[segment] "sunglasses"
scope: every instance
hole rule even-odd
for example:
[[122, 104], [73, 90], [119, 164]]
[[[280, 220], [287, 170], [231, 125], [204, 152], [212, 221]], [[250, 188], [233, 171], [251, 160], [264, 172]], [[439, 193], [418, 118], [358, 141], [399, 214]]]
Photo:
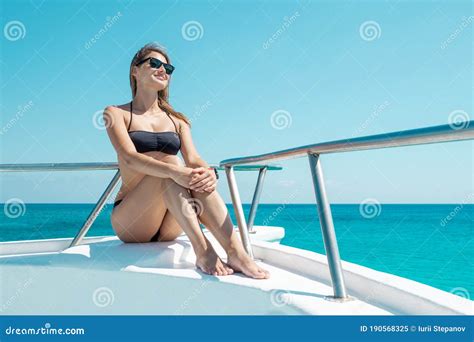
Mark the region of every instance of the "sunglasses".
[[157, 69], [161, 67], [162, 66], [164, 67], [166, 74], [171, 75], [175, 68], [175, 67], [170, 64], [166, 63], [163, 62], [156, 58], [150, 57], [147, 58], [135, 64], [138, 66], [146, 62], [147, 61], [149, 61], [149, 64], [151, 68]]

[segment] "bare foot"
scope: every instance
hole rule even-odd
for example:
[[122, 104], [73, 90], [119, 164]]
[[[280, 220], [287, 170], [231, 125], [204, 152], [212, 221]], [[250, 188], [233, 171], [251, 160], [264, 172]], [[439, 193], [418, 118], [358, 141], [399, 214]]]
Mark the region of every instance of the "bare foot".
[[234, 270], [221, 260], [215, 251], [212, 246], [208, 246], [208, 250], [201, 255], [197, 256], [196, 266], [202, 270], [203, 272], [211, 275], [220, 276], [229, 275], [234, 273]]
[[228, 257], [227, 264], [236, 272], [241, 272], [249, 277], [257, 279], [266, 279], [270, 278], [270, 273], [266, 270], [260, 267], [243, 251], [241, 252], [228, 252]]

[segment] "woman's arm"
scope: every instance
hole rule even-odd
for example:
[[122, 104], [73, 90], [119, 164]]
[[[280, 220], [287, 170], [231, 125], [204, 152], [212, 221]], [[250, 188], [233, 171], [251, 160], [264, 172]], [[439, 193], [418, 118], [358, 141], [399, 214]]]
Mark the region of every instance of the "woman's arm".
[[[163, 178], [169, 178], [176, 179], [188, 175], [190, 179], [192, 169], [185, 167], [164, 162], [155, 159], [151, 157], [137, 152], [135, 147], [128, 134], [122, 114], [114, 106], [107, 106], [104, 111], [103, 117], [109, 138], [116, 151], [118, 156], [121, 157], [127, 166], [136, 171], [145, 174]], [[182, 185], [182, 181], [178, 182]]]
[[193, 176], [189, 184], [190, 189], [200, 192], [206, 191], [211, 192], [215, 190], [217, 182], [216, 174], [209, 167], [208, 163], [202, 159], [194, 145], [191, 134], [190, 126], [181, 120], [179, 122], [181, 142], [181, 152], [186, 165], [193, 168]]
[[181, 152], [186, 165], [190, 167], [203, 167], [208, 168], [209, 166], [201, 157], [198, 152], [193, 142], [191, 134], [191, 130], [188, 124], [186, 124], [183, 120], [179, 120], [180, 133], [181, 143], [182, 141], [181, 148]]
[[205, 161], [199, 156], [200, 157], [196, 157], [193, 162], [191, 162], [188, 164], [186, 164], [190, 167], [200, 167], [209, 168], [209, 166], [206, 161]]

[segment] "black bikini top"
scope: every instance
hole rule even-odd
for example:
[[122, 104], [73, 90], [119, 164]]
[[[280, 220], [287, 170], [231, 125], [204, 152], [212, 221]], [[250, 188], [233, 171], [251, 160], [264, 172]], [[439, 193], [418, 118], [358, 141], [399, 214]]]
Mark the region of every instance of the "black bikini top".
[[170, 115], [166, 113], [175, 127], [176, 132], [171, 131], [155, 132], [139, 130], [129, 131], [133, 116], [133, 108], [131, 103], [130, 107], [131, 118], [127, 130], [131, 139], [139, 153], [143, 153], [151, 151], [159, 151], [167, 154], [176, 155], [179, 151], [181, 146], [181, 142], [175, 122], [171, 119]]

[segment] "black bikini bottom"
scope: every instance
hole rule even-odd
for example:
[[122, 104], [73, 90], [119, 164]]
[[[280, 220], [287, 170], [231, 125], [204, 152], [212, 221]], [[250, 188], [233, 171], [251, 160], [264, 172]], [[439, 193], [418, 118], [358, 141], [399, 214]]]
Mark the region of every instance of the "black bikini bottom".
[[[158, 229], [158, 230], [155, 234], [150, 240], [150, 242], [153, 242], [158, 241], [161, 229]], [[122, 199], [115, 201], [113, 205], [113, 209], [114, 208], [118, 205], [119, 205], [122, 200]]]

